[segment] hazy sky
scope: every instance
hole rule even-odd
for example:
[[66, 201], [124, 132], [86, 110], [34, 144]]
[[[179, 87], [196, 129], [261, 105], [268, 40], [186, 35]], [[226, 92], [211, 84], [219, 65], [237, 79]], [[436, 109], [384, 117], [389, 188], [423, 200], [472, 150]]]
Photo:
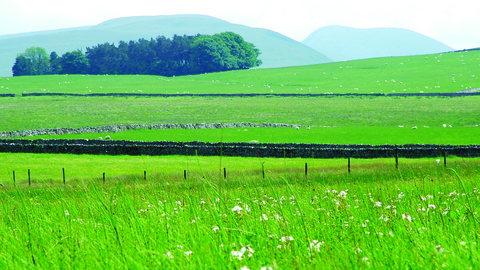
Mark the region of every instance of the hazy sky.
[[116, 0], [83, 0], [79, 1], [61, 0], [0, 0], [0, 35], [91, 25], [95, 25], [107, 20], [120, 17], [147, 15], [196, 14], [210, 15], [234, 23], [250, 26], [270, 29], [302, 42], [302, 40], [315, 30], [323, 26], [338, 25], [360, 28], [385, 27], [396, 27], [409, 29], [433, 38], [456, 49], [480, 47], [480, 0], [458, 0], [454, 1], [434, 0], [295, 0], [288, 1], [268, 0], [243, 0], [239, 1], [211, 0], [175, 0], [171, 1], [147, 0], [122, 1]]

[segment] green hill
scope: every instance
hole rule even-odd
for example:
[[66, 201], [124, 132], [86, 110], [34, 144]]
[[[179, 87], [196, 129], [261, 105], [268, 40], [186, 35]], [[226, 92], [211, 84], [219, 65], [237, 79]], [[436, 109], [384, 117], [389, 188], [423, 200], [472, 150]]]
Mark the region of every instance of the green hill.
[[302, 43], [313, 48], [335, 61], [340, 61], [380, 57], [399, 56], [429, 54], [453, 51], [454, 49], [444, 44], [433, 39], [410, 30], [398, 28], [380, 28], [362, 29], [340, 26], [326, 26], [315, 31], [305, 39]]
[[44, 47], [48, 52], [55, 51], [60, 55], [68, 51], [90, 47], [104, 42], [117, 43], [121, 40], [127, 41], [142, 38], [148, 39], [162, 35], [169, 38], [175, 34], [179, 35], [212, 34], [227, 31], [232, 31], [243, 36], [245, 40], [255, 45], [262, 53], [260, 58], [263, 62], [262, 68], [293, 66], [332, 62], [328, 58], [311, 48], [292, 39], [267, 29], [253, 28], [228, 22], [212, 17], [201, 15], [174, 15], [170, 16], [153, 16], [120, 18], [107, 21], [95, 26], [83, 27], [12, 35], [0, 36], [0, 76], [11, 76], [11, 70], [17, 54], [32, 46]]
[[178, 93], [205, 94], [233, 93], [237, 94], [246, 93], [274, 93], [317, 94], [330, 93], [334, 94], [357, 93], [389, 94], [396, 93], [451, 93], [459, 91], [476, 91], [480, 86], [478, 69], [480, 65], [480, 50], [472, 50], [439, 54], [366, 59], [313, 65], [278, 68], [238, 70], [233, 71], [166, 78], [159, 76], [144, 76], [126, 75], [122, 76], [74, 75], [25, 76], [0, 79], [0, 93], [13, 93], [19, 96], [23, 93], [74, 93], [78, 94], [101, 93], [161, 93], [174, 94]]

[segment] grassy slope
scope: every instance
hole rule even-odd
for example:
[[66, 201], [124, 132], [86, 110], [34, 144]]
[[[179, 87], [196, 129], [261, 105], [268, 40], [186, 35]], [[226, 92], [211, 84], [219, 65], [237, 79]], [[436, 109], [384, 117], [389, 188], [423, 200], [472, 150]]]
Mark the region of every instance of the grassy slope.
[[169, 78], [154, 76], [96, 76], [61, 75], [33, 77], [17, 77], [0, 79], [0, 93], [14, 93], [18, 95], [24, 92], [31, 93], [43, 92], [62, 93], [172, 93], [305, 93], [393, 93], [444, 92], [454, 92], [479, 87], [480, 50], [463, 52], [417, 56], [380, 58], [306, 66], [301, 66], [272, 69], [240, 70], [236, 71]]

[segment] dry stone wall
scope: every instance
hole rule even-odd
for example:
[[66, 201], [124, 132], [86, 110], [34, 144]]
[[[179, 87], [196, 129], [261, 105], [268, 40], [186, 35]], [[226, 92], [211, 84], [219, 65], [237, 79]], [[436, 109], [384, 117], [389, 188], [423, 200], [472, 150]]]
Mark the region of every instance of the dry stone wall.
[[242, 123], [209, 123], [187, 124], [165, 124], [143, 125], [138, 124], [122, 125], [117, 125], [94, 127], [72, 128], [64, 128], [42, 129], [33, 130], [15, 131], [0, 132], [0, 138], [24, 137], [44, 135], [80, 134], [85, 133], [113, 133], [130, 130], [141, 129], [205, 129], [228, 128], [242, 128], [265, 127], [307, 127], [302, 125], [275, 123], [259, 123], [261, 124], [241, 122]]
[[253, 157], [300, 158], [366, 158], [399, 157], [413, 158], [438, 157], [444, 154], [462, 157], [480, 157], [480, 145], [413, 145], [341, 145], [319, 144], [302, 144], [292, 143], [286, 144], [264, 143], [208, 143], [195, 141], [188, 142], [157, 141], [153, 142], [133, 141], [99, 140], [87, 140], [83, 139], [73, 140], [37, 140], [15, 139], [1, 139], [0, 144], [0, 152], [21, 153], [55, 153], [78, 154], [107, 155], [149, 155], [153, 156], [172, 155], [227, 156]]

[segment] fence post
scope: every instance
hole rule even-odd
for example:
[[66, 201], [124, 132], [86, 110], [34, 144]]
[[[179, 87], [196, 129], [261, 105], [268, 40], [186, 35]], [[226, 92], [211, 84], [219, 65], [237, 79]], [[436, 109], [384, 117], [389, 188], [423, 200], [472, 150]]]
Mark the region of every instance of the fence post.
[[30, 173], [30, 169], [28, 169], [28, 181], [29, 187], [31, 184], [31, 180]]
[[102, 176], [103, 179], [103, 183], [105, 183], [105, 172], [103, 172], [103, 178]]
[[352, 172], [351, 171], [351, 161], [349, 156], [348, 158], [348, 173]]
[[15, 176], [15, 171], [13, 171], [13, 181], [15, 182], [16, 181]]
[[66, 182], [65, 173], [65, 169], [63, 168], [62, 167], [63, 179], [63, 183], [65, 186]]
[[184, 170], [184, 178], [186, 181], [187, 177], [187, 172], [188, 171]]
[[146, 171], [144, 171], [144, 180], [146, 180], [146, 175], [147, 175]]
[[308, 166], [306, 162], [305, 164], [305, 177], [307, 177], [308, 171]]
[[226, 181], [227, 176], [226, 169], [224, 166], [224, 178]]
[[445, 150], [443, 154], [444, 156], [444, 166], [446, 169], [447, 165], [447, 155]]

